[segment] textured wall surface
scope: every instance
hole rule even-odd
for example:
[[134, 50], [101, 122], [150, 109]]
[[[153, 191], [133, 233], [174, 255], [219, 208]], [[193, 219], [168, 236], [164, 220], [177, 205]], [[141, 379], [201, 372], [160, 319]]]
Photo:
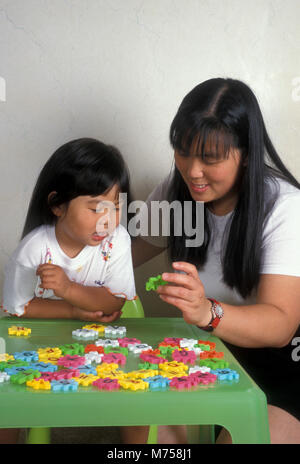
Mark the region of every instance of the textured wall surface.
[[[282, 158], [296, 177], [300, 178], [300, 158], [298, 154], [298, 141], [300, 133], [300, 55], [299, 0], [133, 0], [0, 0], [0, 167], [1, 171], [0, 200], [1, 225], [0, 230], [0, 285], [3, 280], [3, 267], [18, 242], [32, 190], [41, 167], [56, 148], [66, 141], [83, 136], [95, 137], [120, 148], [129, 165], [135, 197], [144, 200], [157, 183], [168, 173], [172, 165], [172, 153], [168, 141], [169, 125], [184, 95], [198, 83], [212, 77], [231, 77], [243, 80], [253, 88], [261, 105], [269, 133]], [[144, 292], [144, 281], [151, 275], [155, 275], [168, 268], [164, 254], [136, 270], [137, 287], [149, 315], [178, 315], [177, 311], [162, 303], [155, 295]]]

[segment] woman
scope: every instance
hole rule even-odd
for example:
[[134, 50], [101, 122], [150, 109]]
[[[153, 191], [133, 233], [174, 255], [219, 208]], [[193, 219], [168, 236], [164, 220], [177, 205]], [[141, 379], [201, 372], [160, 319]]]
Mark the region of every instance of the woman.
[[[155, 200], [204, 202], [204, 244], [198, 248], [186, 247], [186, 236], [172, 234], [172, 220], [170, 236], [157, 246], [139, 237], [133, 241], [133, 262], [135, 267], [147, 261], [167, 248], [175, 273], [165, 273], [162, 277], [170, 283], [157, 290], [162, 300], [180, 309], [186, 322], [210, 330], [224, 341], [236, 357], [267, 395], [271, 438], [272, 443], [300, 443], [300, 411], [298, 397], [300, 386], [299, 366], [293, 354], [295, 339], [299, 335], [300, 311], [300, 185], [284, 165], [277, 153], [267, 133], [258, 103], [252, 91], [242, 82], [230, 79], [211, 79], [195, 87], [183, 100], [171, 125], [170, 140], [175, 152], [175, 170], [152, 192], [147, 201], [148, 206]], [[230, 435], [223, 430], [219, 441], [230, 442]]]

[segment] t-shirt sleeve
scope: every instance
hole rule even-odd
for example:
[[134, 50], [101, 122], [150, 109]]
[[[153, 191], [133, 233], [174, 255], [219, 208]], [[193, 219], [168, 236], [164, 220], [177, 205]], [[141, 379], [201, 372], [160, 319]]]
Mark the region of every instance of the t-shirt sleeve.
[[261, 274], [280, 274], [294, 276], [300, 276], [300, 192], [295, 194], [289, 195], [278, 201], [274, 208], [274, 210], [267, 221], [263, 237], [263, 254]]
[[5, 268], [5, 274], [3, 290], [3, 298], [2, 307], [4, 311], [9, 313], [12, 315], [22, 316], [24, 313], [27, 305], [35, 296], [35, 290], [37, 279], [36, 274], [36, 270], [22, 265], [12, 258], [11, 257]]
[[136, 292], [131, 251], [131, 239], [126, 229], [119, 225], [115, 233], [110, 256], [108, 262], [107, 271], [104, 285], [110, 292], [116, 296], [131, 300], [136, 298]]

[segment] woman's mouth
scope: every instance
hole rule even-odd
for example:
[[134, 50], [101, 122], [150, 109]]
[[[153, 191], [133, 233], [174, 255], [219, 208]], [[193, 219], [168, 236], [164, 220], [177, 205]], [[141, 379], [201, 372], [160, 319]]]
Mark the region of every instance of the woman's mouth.
[[195, 192], [200, 193], [204, 192], [209, 188], [209, 184], [196, 184], [191, 182], [190, 185], [191, 185], [191, 189]]

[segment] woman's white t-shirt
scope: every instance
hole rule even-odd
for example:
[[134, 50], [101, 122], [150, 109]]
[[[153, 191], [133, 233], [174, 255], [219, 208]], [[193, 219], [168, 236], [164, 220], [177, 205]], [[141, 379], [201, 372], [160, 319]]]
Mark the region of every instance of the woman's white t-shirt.
[[2, 309], [11, 314], [22, 316], [28, 303], [35, 297], [54, 299], [61, 299], [54, 295], [52, 290], [40, 288], [40, 278], [36, 276], [37, 267], [44, 263], [52, 263], [63, 268], [70, 280], [86, 286], [105, 287], [116, 296], [131, 300], [136, 297], [136, 293], [131, 252], [131, 239], [125, 228], [121, 224], [97, 246], [85, 246], [77, 256], [72, 258], [66, 255], [57, 242], [54, 226], [40, 226], [27, 235], [19, 244], [5, 267], [5, 274]]
[[[280, 274], [294, 276], [300, 276], [300, 190], [283, 180], [278, 178], [279, 190], [279, 196], [267, 221], [263, 233], [263, 253], [260, 274]], [[223, 216], [214, 215], [207, 209], [209, 223], [211, 232], [211, 237], [207, 253], [207, 260], [202, 269], [198, 273], [206, 291], [206, 295], [228, 304], [239, 305], [256, 304], [256, 290], [246, 300], [235, 290], [227, 286], [223, 281], [221, 257], [226, 245], [230, 222], [233, 212]], [[167, 200], [168, 186], [172, 176], [167, 176], [152, 192], [148, 197], [144, 214], [149, 214], [151, 201], [160, 201]], [[151, 236], [149, 240], [154, 246], [167, 247], [167, 237], [160, 236], [156, 237]], [[270, 183], [269, 193], [273, 193], [273, 187]]]

